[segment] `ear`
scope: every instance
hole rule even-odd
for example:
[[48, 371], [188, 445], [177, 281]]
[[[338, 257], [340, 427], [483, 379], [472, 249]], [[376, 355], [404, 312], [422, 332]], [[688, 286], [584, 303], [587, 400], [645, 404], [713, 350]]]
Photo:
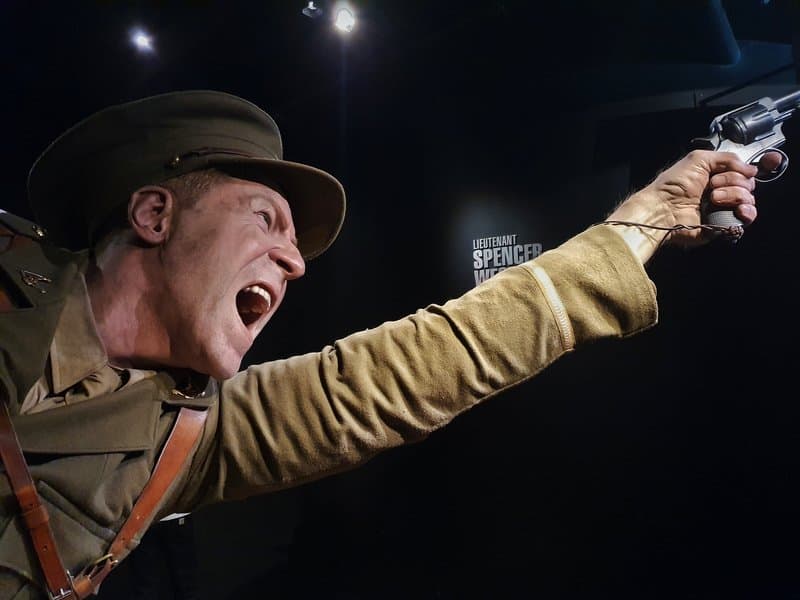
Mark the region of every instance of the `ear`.
[[158, 186], [146, 186], [136, 190], [130, 197], [128, 208], [128, 219], [135, 236], [142, 241], [150, 245], [160, 245], [169, 238], [170, 230], [175, 218], [176, 203], [175, 198], [168, 189]]

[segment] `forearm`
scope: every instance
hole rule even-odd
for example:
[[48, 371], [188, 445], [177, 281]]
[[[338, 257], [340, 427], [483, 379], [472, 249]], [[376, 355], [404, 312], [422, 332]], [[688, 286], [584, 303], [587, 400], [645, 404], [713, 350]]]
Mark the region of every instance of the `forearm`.
[[668, 229], [676, 224], [672, 213], [665, 203], [658, 201], [654, 194], [643, 191], [631, 196], [623, 202], [607, 217], [606, 221], [613, 222], [612, 228], [622, 239], [643, 265], [649, 261], [669, 233]]
[[295, 485], [363, 463], [382, 449], [421, 439], [476, 404], [530, 378], [574, 347], [600, 338], [629, 335], [656, 323], [655, 292], [641, 265], [616, 235], [605, 228], [596, 228], [526, 264], [506, 270], [457, 299], [440, 306], [433, 305], [406, 318], [349, 336], [320, 352], [251, 367], [223, 385], [214, 439], [207, 439], [184, 497], [186, 503], [217, 501]]

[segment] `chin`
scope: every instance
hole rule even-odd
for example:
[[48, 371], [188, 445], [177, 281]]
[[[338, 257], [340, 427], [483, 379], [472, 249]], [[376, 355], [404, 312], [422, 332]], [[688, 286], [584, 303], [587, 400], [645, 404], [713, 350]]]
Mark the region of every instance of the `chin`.
[[190, 358], [195, 371], [209, 376], [221, 381], [232, 377], [239, 372], [243, 358], [250, 345], [244, 345], [243, 341], [237, 337], [226, 335], [226, 331], [220, 327], [210, 331], [202, 331], [200, 335], [194, 336], [194, 355]]
[[236, 361], [229, 364], [220, 364], [211, 374], [211, 376], [221, 381], [224, 380], [229, 379], [234, 376], [240, 371], [241, 365], [241, 358], [238, 358]]
[[242, 357], [237, 354], [235, 356], [217, 357], [208, 357], [202, 366], [202, 369], [196, 369], [197, 371], [221, 381], [229, 379], [238, 373], [241, 367]]

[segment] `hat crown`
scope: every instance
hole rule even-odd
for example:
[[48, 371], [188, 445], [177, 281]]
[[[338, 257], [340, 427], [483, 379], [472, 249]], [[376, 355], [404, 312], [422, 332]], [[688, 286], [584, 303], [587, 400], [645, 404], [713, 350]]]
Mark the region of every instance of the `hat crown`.
[[[50, 231], [55, 243], [77, 249], [93, 244], [99, 228], [124, 207], [135, 189], [204, 168], [247, 168], [243, 171], [249, 179], [281, 182], [282, 175], [294, 180], [286, 189], [303, 187], [299, 172], [310, 178], [317, 178], [324, 195], [342, 197], [331, 201], [339, 207], [323, 212], [335, 231], [322, 232], [327, 226], [317, 218], [311, 225], [315, 236], [333, 236], [328, 239], [315, 241], [308, 253], [315, 255], [326, 248], [338, 232], [344, 213], [344, 194], [338, 181], [323, 171], [283, 161], [283, 144], [278, 126], [269, 114], [252, 102], [228, 93], [214, 90], [185, 90], [156, 95], [108, 107], [88, 116], [57, 137], [36, 160], [28, 175], [28, 200], [37, 221]], [[303, 224], [297, 222], [299, 236]]]

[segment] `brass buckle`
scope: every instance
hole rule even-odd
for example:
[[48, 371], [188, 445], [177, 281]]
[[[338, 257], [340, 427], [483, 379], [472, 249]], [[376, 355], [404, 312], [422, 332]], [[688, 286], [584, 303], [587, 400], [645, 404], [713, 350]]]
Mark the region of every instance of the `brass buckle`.
[[109, 553], [100, 557], [83, 569], [83, 574], [90, 579], [103, 569], [108, 565], [112, 569], [116, 567], [119, 562], [111, 553]]
[[[94, 594], [98, 594], [99, 587], [106, 575], [117, 566], [119, 560], [115, 559], [113, 554], [109, 553], [102, 556], [86, 566], [77, 577], [73, 579], [72, 586], [77, 598], [84, 598]], [[99, 582], [94, 580], [99, 577]]]

